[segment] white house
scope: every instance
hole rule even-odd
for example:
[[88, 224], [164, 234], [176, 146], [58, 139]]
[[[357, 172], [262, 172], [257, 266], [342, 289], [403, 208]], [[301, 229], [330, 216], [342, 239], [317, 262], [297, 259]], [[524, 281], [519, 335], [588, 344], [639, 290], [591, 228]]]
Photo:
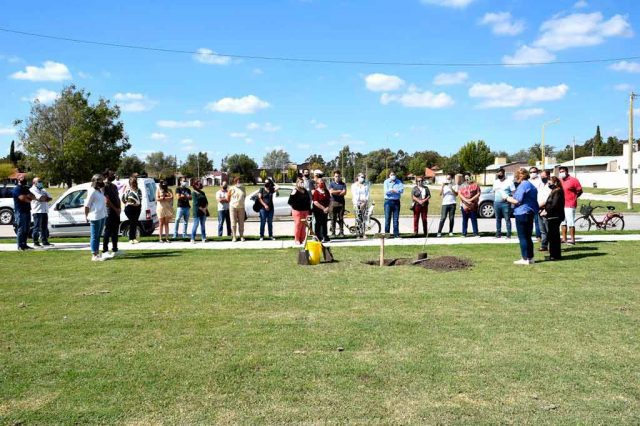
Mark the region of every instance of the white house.
[[[630, 145], [625, 143], [622, 156], [596, 156], [582, 157], [575, 159], [575, 164], [573, 160], [562, 163], [561, 166], [566, 166], [569, 170], [581, 183], [584, 187], [613, 188], [625, 188], [628, 184], [628, 146]], [[636, 151], [633, 154], [633, 165], [632, 172], [634, 175], [634, 188], [640, 187], [640, 175], [638, 172], [640, 165], [640, 152]], [[572, 171], [575, 165], [575, 172]]]

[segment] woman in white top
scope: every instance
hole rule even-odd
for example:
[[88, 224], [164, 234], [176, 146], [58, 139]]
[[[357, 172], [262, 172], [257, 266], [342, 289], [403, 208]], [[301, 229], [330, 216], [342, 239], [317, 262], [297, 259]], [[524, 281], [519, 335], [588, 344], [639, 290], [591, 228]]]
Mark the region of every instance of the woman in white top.
[[359, 173], [355, 182], [351, 187], [352, 200], [356, 216], [357, 238], [363, 238], [365, 234], [365, 223], [364, 225], [365, 214], [367, 210], [370, 196], [369, 187], [365, 182], [365, 177], [363, 173]]
[[449, 173], [441, 188], [440, 194], [442, 198], [441, 216], [438, 230], [437, 237], [441, 237], [442, 230], [444, 226], [447, 216], [449, 217], [449, 236], [453, 236], [454, 219], [456, 208], [457, 187], [454, 183], [454, 173]]
[[92, 261], [102, 261], [106, 259], [100, 255], [99, 249], [100, 241], [103, 231], [107, 214], [106, 203], [106, 199], [102, 191], [105, 185], [103, 181], [103, 177], [99, 173], [92, 176], [91, 187], [88, 192], [84, 204], [84, 210], [86, 219], [90, 224], [90, 244], [92, 255]]

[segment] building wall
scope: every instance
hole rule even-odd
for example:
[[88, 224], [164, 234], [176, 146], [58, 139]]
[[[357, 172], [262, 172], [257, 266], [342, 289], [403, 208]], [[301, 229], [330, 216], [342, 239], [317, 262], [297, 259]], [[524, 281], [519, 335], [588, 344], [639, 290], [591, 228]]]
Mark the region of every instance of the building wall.
[[[610, 189], [627, 187], [628, 183], [628, 176], [624, 171], [620, 172], [594, 171], [580, 171], [577, 167], [575, 175], [583, 187], [593, 187], [595, 182], [598, 188]], [[638, 174], [636, 168], [636, 173], [634, 173], [634, 188], [640, 187], [640, 175]], [[571, 173], [571, 168], [569, 168], [569, 169]]]

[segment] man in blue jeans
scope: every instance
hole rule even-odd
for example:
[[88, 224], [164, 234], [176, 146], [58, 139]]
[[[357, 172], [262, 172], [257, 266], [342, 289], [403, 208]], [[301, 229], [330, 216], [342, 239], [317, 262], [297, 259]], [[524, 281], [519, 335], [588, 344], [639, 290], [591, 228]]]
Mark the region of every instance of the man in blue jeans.
[[191, 191], [188, 187], [188, 183], [186, 177], [181, 177], [179, 185], [176, 190], [177, 206], [177, 213], [174, 228], [174, 239], [178, 238], [179, 227], [181, 220], [184, 220], [184, 230], [182, 234], [182, 238], [186, 238], [187, 234], [187, 230], [190, 214], [190, 201], [192, 198]]
[[512, 226], [510, 217], [511, 209], [511, 205], [505, 200], [515, 192], [515, 187], [512, 180], [506, 178], [504, 169], [500, 168], [497, 173], [493, 186], [494, 194], [494, 207], [496, 223], [496, 238], [502, 238], [502, 220], [504, 220], [506, 224], [506, 237], [510, 240], [512, 233]]
[[390, 229], [391, 219], [393, 216], [393, 238], [400, 238], [399, 228], [400, 199], [404, 190], [403, 182], [397, 178], [395, 172], [391, 171], [389, 175], [389, 178], [384, 181], [384, 200], [385, 222], [385, 233], [389, 235]]
[[13, 191], [14, 209], [17, 232], [17, 247], [19, 251], [26, 251], [34, 248], [27, 246], [28, 232], [31, 222], [31, 202], [35, 198], [26, 185], [26, 178], [23, 174], [18, 180], [18, 183]]

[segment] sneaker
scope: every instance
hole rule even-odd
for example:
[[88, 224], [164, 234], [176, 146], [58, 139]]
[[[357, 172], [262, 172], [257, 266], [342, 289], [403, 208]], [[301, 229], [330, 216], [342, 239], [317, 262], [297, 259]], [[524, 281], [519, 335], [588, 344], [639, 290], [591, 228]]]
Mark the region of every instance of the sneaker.
[[503, 237], [501, 235], [497, 235], [493, 238], [497, 239], [501, 239]]
[[275, 237], [270, 237], [269, 239], [274, 241], [277, 239]]
[[439, 238], [443, 237], [442, 236], [442, 234], [441, 233], [437, 233], [436, 237]]
[[165, 239], [164, 242], [167, 243], [171, 243], [171, 240], [167, 239]]
[[511, 240], [510, 239], [512, 238], [511, 235], [507, 235], [506, 238], [507, 239]]
[[452, 237], [455, 235], [452, 233], [447, 234], [450, 236], [448, 237]]
[[193, 239], [190, 240], [191, 244], [195, 244], [195, 240]]
[[106, 259], [99, 255], [92, 255], [91, 261], [98, 262], [100, 262], [106, 260]]
[[530, 265], [529, 260], [524, 259], [520, 259], [513, 262], [516, 265]]
[[338, 234], [338, 238], [339, 237], [343, 238], [344, 237], [344, 233], [342, 232], [341, 232]]
[[530, 265], [535, 264], [535, 259], [531, 258], [532, 259], [528, 259], [528, 264]]
[[474, 236], [472, 237], [477, 238], [481, 238], [481, 235], [479, 234], [474, 234]]
[[54, 244], [52, 244], [48, 242], [44, 243], [41, 245], [44, 247], [54, 247]]
[[162, 243], [166, 242], [165, 241], [161, 239], [157, 242]]
[[241, 237], [240, 241], [243, 242], [245, 241], [245, 238], [243, 237]]
[[30, 246], [26, 245], [23, 248], [22, 246], [22, 250], [27, 251], [29, 250], [33, 250], [34, 248]]
[[202, 239], [201, 243], [204, 244], [208, 241], [206, 239]]
[[34, 242], [33, 245], [34, 247], [38, 248], [42, 247], [40, 243], [38, 242]]
[[125, 252], [123, 251], [114, 251], [113, 253], [112, 251], [112, 256], [115, 257], [120, 257], [125, 255]]
[[232, 239], [232, 242], [236, 242], [237, 240], [234, 236]]
[[115, 256], [113, 252], [103, 252], [101, 256], [105, 259], [111, 259]]
[[134, 239], [130, 241], [132, 245], [133, 244], [137, 244], [140, 242], [136, 239]]
[[265, 238], [261, 237], [260, 236], [259, 241], [263, 241], [264, 239]]

